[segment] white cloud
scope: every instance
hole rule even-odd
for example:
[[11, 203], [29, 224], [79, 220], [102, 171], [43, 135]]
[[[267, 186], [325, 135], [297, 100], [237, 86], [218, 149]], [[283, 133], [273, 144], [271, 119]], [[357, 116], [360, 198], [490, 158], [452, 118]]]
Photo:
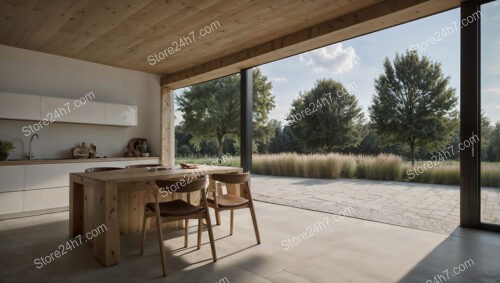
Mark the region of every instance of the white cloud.
[[483, 109], [488, 110], [500, 110], [500, 105], [496, 104], [497, 105], [487, 105], [483, 107]]
[[315, 71], [329, 71], [335, 74], [339, 74], [344, 73], [351, 70], [358, 61], [358, 57], [353, 47], [352, 46], [348, 46], [344, 48], [342, 43], [338, 43], [312, 51], [305, 53], [300, 55], [300, 61], [307, 66], [312, 68]]
[[287, 82], [287, 78], [283, 77], [274, 77], [269, 79], [273, 82], [279, 83], [282, 82]]
[[500, 95], [500, 87], [488, 87], [490, 88], [486, 88], [485, 91], [486, 93], [490, 93], [494, 95]]

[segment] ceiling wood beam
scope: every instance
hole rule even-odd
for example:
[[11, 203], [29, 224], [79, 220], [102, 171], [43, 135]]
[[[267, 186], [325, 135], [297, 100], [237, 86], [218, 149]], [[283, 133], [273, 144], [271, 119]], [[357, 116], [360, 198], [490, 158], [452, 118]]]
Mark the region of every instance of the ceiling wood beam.
[[448, 10], [460, 6], [460, 0], [387, 0], [357, 11], [310, 27], [299, 31], [243, 50], [175, 73], [164, 75], [161, 80], [162, 86], [167, 86], [174, 89], [187, 86], [236, 73], [243, 69], [267, 63], [314, 49], [386, 28]]

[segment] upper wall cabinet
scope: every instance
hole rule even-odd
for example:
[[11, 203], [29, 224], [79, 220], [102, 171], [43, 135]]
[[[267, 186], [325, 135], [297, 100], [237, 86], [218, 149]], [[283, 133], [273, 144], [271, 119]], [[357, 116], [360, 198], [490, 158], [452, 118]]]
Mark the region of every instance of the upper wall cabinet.
[[41, 107], [40, 109], [41, 100], [40, 96], [5, 92], [0, 92], [0, 118], [6, 119], [29, 120], [41, 120]]
[[[41, 97], [42, 107], [42, 118], [45, 118], [50, 121], [50, 120], [62, 122], [95, 124], [110, 124], [105, 122], [105, 103], [89, 101], [85, 101], [85, 104], [80, 104], [78, 100], [49, 97]], [[109, 125], [115, 125], [114, 123]]]
[[135, 106], [124, 105], [114, 104], [105, 104], [105, 123], [107, 124], [127, 126], [137, 126], [137, 107]]
[[107, 103], [85, 100], [86, 101], [66, 98], [61, 98], [31, 95], [4, 92], [0, 92], [0, 119], [34, 120], [38, 121], [46, 119], [45, 123], [58, 122], [93, 124], [123, 126], [137, 126], [137, 106]]

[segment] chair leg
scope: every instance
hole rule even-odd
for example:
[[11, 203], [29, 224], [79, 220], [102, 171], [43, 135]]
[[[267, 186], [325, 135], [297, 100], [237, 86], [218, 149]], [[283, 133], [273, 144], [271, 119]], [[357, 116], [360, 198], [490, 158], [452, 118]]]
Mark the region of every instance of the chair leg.
[[198, 251], [201, 247], [202, 226], [203, 218], [199, 218], [198, 220], [198, 224], [197, 241], [197, 249]]
[[207, 228], [209, 236], [210, 244], [212, 252], [213, 261], [215, 262], [217, 261], [217, 257], [215, 247], [215, 243], [212, 228], [209, 212], [208, 214], [208, 210], [205, 214], [205, 218], [207, 222]]
[[165, 277], [166, 275], [167, 270], [166, 269], [166, 258], [164, 250], [163, 236], [161, 220], [159, 217], [156, 217], [158, 237], [159, 239], [160, 250], [162, 263], [163, 276]]
[[221, 221], [220, 212], [216, 209], [215, 208], [216, 222], [217, 226], [220, 226], [221, 225]]
[[148, 216], [147, 218], [146, 212], [144, 215], [142, 229], [141, 244], [140, 255], [142, 256], [144, 254], [144, 250], [146, 238], [146, 227]]
[[186, 219], [184, 225], [185, 225], [184, 232], [184, 248], [187, 248], [188, 246], [188, 233], [189, 223], [189, 219]]
[[258, 227], [256, 216], [253, 204], [252, 202], [249, 207], [252, 219], [254, 228], [257, 241], [258, 245], [259, 244], [261, 243], [260, 236], [259, 232]]
[[232, 208], [230, 211], [230, 233], [231, 237], [233, 235], [234, 227], [234, 211]]

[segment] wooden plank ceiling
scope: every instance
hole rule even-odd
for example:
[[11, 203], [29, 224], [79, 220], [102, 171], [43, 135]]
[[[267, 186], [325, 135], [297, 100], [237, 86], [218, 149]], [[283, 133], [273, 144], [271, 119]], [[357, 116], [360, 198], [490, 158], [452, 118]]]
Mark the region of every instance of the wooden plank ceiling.
[[[129, 69], [163, 75], [161, 84], [174, 88], [181, 87], [237, 72], [241, 69], [258, 65], [419, 18], [460, 6], [460, 0], [306, 0], [299, 1], [285, 0], [168, 0], [161, 1], [149, 0], [0, 0], [0, 44], [34, 50]], [[168, 48], [181, 37], [188, 37], [193, 30], [196, 36], [196, 41], [180, 49], [152, 66], [147, 58]], [[203, 37], [199, 36], [199, 30], [217, 21], [221, 26], [212, 25], [212, 32]]]

